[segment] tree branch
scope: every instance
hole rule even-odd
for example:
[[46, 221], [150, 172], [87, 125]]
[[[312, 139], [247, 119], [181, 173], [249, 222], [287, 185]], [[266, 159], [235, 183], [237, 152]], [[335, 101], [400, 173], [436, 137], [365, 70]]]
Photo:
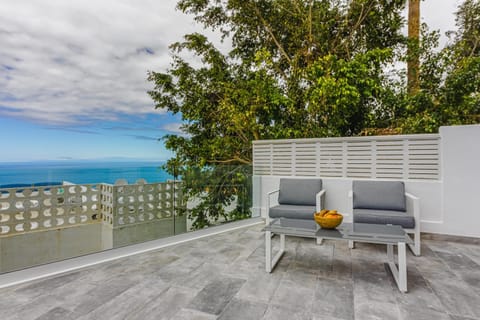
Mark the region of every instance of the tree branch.
[[267, 32], [270, 36], [284, 58], [291, 64], [291, 59], [286, 52], [283, 47], [277, 39], [273, 33], [270, 26], [261, 14], [261, 13], [256, 4], [254, 3], [253, 5], [255, 12], [257, 16], [261, 21], [262, 24]]
[[250, 165], [251, 163], [251, 161], [244, 159], [241, 158], [236, 156], [237, 157], [231, 158], [233, 159], [223, 160], [209, 160], [208, 162], [212, 163], [225, 164], [229, 163], [238, 162], [244, 164]]

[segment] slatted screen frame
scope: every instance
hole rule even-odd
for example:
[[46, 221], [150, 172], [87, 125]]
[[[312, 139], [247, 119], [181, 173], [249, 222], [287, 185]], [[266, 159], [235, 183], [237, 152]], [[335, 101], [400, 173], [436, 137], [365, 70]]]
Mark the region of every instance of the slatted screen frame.
[[304, 139], [286, 140], [272, 140], [254, 141], [253, 146], [254, 174], [259, 175], [288, 176], [314, 176], [347, 178], [429, 180], [440, 180], [440, 136], [436, 134], [427, 134], [425, 135], [413, 135], [337, 138]]

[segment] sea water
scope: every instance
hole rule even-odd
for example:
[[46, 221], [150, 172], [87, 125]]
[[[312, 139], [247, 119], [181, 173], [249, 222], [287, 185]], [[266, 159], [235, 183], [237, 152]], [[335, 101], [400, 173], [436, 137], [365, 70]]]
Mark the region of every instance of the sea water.
[[107, 183], [112, 184], [119, 179], [126, 179], [130, 184], [134, 183], [139, 179], [145, 179], [147, 183], [162, 182], [174, 178], [161, 168], [163, 162], [147, 161], [42, 161], [36, 162], [0, 163], [0, 186], [12, 184], [28, 184], [34, 185], [40, 183], [57, 183], [68, 182], [76, 184], [84, 184]]

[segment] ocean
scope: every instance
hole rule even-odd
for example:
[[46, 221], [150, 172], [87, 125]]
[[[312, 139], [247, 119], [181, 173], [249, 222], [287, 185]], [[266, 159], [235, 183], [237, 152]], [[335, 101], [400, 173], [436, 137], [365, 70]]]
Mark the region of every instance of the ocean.
[[19, 162], [17, 163], [0, 163], [0, 186], [15, 184], [26, 184], [33, 185], [37, 184], [69, 182], [76, 184], [85, 184], [106, 183], [113, 184], [118, 179], [125, 179], [131, 184], [140, 179], [145, 179], [148, 183], [161, 182], [174, 178], [160, 168], [163, 162], [145, 161], [78, 161], [66, 160], [64, 161]]

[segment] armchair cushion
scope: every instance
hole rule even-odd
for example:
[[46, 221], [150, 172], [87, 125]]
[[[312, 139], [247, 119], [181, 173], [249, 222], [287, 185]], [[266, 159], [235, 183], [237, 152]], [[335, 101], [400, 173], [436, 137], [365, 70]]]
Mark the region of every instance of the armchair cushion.
[[[278, 199], [278, 203], [282, 205], [288, 205], [311, 206], [315, 207], [316, 203], [316, 194], [322, 190], [322, 179], [303, 179], [281, 178], [280, 181], [280, 189]], [[311, 213], [315, 212], [315, 208]]]
[[403, 211], [385, 210], [358, 209], [357, 209], [353, 209], [353, 222], [361, 223], [380, 224], [386, 224], [399, 225], [407, 229], [413, 229], [415, 226], [415, 221], [414, 217], [410, 215]]
[[278, 218], [282, 217], [282, 218], [305, 219], [313, 219], [313, 215], [316, 210], [316, 205], [311, 206], [299, 205], [277, 205], [269, 209], [269, 214], [270, 218]]
[[391, 210], [396, 211], [401, 211], [405, 212], [406, 210], [405, 187], [403, 182], [399, 181], [353, 181], [352, 187], [353, 193], [353, 209]]

